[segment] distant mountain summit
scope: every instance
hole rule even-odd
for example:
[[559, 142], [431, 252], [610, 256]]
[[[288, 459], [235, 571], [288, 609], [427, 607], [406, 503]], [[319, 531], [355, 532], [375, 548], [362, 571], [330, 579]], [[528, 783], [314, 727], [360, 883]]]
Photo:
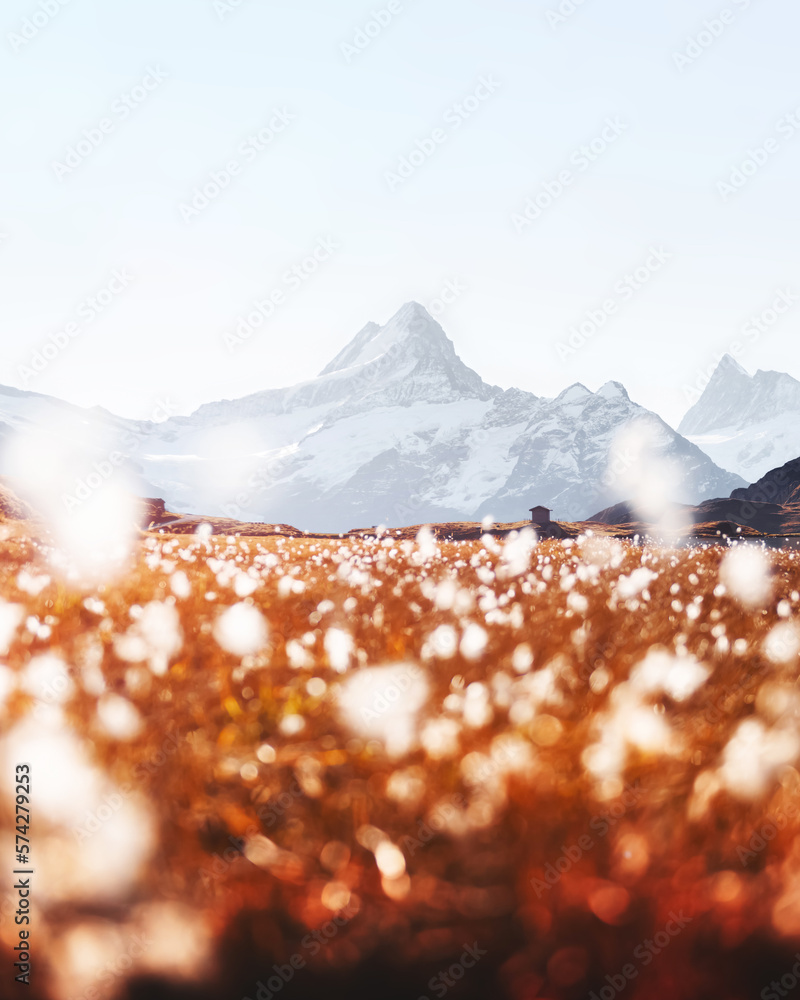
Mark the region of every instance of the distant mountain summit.
[[437, 373], [443, 377], [447, 385], [463, 394], [474, 394], [480, 398], [486, 398], [502, 390], [488, 386], [459, 359], [453, 345], [438, 322], [419, 303], [406, 303], [383, 327], [373, 322], [368, 323], [322, 371], [319, 378], [337, 372], [359, 369], [383, 362], [388, 362], [406, 377]]
[[[294, 524], [310, 530], [337, 531], [373, 524], [396, 526], [433, 521], [475, 520], [490, 515], [500, 521], [519, 521], [533, 504], [546, 504], [561, 520], [577, 520], [630, 495], [624, 474], [636, 459], [616, 445], [619, 433], [636, 421], [645, 421], [663, 456], [671, 462], [683, 484], [673, 499], [689, 503], [729, 493], [745, 481], [718, 468], [702, 451], [645, 408], [632, 401], [620, 382], [608, 382], [595, 393], [577, 382], [551, 400], [523, 390], [489, 385], [460, 359], [440, 324], [419, 303], [406, 303], [386, 324], [368, 323], [313, 379], [285, 388], [264, 390], [240, 399], [205, 404], [188, 417], [174, 417], [156, 424], [126, 422], [123, 452], [147, 485], [147, 495], [164, 496], [170, 509], [256, 521]], [[24, 417], [15, 398], [15, 421]], [[5, 420], [0, 391], [0, 424]]]
[[687, 435], [707, 433], [719, 426], [726, 426], [734, 423], [742, 418], [741, 408], [743, 400], [750, 395], [752, 379], [741, 365], [730, 355], [726, 354], [719, 362], [701, 396], [685, 415], [679, 426], [679, 431]]
[[379, 373], [383, 384], [403, 382], [405, 387], [397, 399], [405, 406], [415, 401], [442, 402], [468, 398], [487, 400], [499, 394], [503, 390], [488, 385], [457, 356], [454, 346], [438, 322], [417, 302], [406, 303], [383, 327], [371, 322], [321, 371], [320, 378], [329, 374], [353, 372], [361, 379], [368, 373]]
[[800, 381], [785, 373], [759, 370], [752, 376], [728, 354], [719, 363], [701, 397], [686, 414], [677, 429], [701, 448], [718, 464], [750, 481], [756, 480], [772, 469], [800, 455]]

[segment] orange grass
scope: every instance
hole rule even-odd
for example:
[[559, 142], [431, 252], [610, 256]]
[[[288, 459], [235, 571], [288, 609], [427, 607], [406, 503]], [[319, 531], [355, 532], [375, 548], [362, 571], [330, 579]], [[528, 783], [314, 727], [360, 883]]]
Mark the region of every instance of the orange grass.
[[[716, 590], [724, 549], [650, 550], [611, 540], [545, 541], [534, 549], [529, 570], [510, 574], [496, 542], [401, 543], [390, 538], [336, 540], [154, 536], [141, 540], [131, 571], [114, 584], [86, 591], [52, 579], [36, 596], [19, 587], [20, 570], [50, 574], [39, 544], [12, 534], [0, 548], [0, 595], [52, 630], [42, 639], [21, 622], [4, 660], [18, 678], [32, 657], [48, 651], [63, 659], [75, 688], [62, 710], [101, 773], [143, 801], [157, 829], [155, 846], [123, 896], [98, 903], [82, 891], [76, 833], [37, 815], [34, 772], [32, 846], [39, 890], [34, 926], [37, 977], [28, 997], [125, 996], [254, 997], [274, 965], [301, 954], [304, 964], [282, 996], [440, 996], [438, 976], [474, 941], [487, 953], [448, 995], [577, 998], [606, 988], [626, 965], [637, 971], [619, 991], [624, 997], [751, 998], [792, 967], [800, 941], [800, 773], [788, 762], [770, 772], [763, 794], [740, 799], [712, 784], [726, 745], [743, 719], [758, 716], [766, 730], [794, 731], [798, 725], [797, 656], [777, 664], [764, 655], [765, 637], [797, 615], [800, 565], [794, 553], [772, 552], [773, 592], [766, 606], [749, 610]], [[432, 720], [453, 719], [457, 747], [449, 752], [432, 740], [393, 760], [380, 742], [345, 726], [336, 702], [342, 685], [362, 668], [400, 662], [421, 664], [431, 686], [416, 731]], [[671, 729], [671, 746], [646, 749], [629, 744], [619, 774], [593, 774], [587, 752], [614, 718], [613, 694], [654, 646], [691, 656], [711, 670], [710, 679], [686, 701], [646, 694], [640, 702]], [[146, 960], [123, 975], [82, 977], [75, 928], [128, 927], [143, 906], [160, 901], [187, 907], [205, 929], [204, 962], [175, 971]], [[131, 607], [174, 601], [184, 641], [163, 676], [119, 656], [116, 640], [134, 625]], [[213, 634], [221, 610], [239, 602], [230, 573], [252, 567], [258, 588], [243, 600], [261, 610], [268, 626], [268, 643], [244, 658], [224, 651]], [[85, 681], [94, 662], [107, 688], [135, 705], [144, 725], [132, 740], [114, 738], [97, 723], [98, 692]], [[487, 645], [479, 656], [438, 657], [426, 646], [435, 627], [451, 624], [459, 640], [470, 622], [486, 630]], [[37, 698], [17, 688], [2, 707], [4, 767], [14, 757], [14, 726], [35, 710]], [[323, 641], [331, 627], [350, 634], [354, 652], [345, 670], [332, 668]], [[378, 869], [374, 846], [383, 837], [402, 851], [406, 870], [392, 879]], [[463, 716], [463, 694], [474, 681], [486, 686], [484, 725], [468, 725]], [[6, 793], [0, 807], [4, 899], [9, 890], [11, 803]], [[638, 596], [614, 598], [619, 579], [644, 566], [657, 575]], [[644, 944], [681, 912], [686, 924], [658, 954]], [[452, 577], [462, 595], [454, 608], [437, 608], [433, 586]], [[324, 945], [303, 944], [343, 907], [347, 918]], [[2, 931], [7, 986], [16, 927], [4, 903]], [[191, 596], [173, 597], [170, 577], [180, 569], [189, 577]], [[534, 661], [527, 672], [517, 649], [528, 644]], [[703, 600], [694, 619], [685, 610], [697, 596]], [[109, 869], [125, 861], [108, 855]]]

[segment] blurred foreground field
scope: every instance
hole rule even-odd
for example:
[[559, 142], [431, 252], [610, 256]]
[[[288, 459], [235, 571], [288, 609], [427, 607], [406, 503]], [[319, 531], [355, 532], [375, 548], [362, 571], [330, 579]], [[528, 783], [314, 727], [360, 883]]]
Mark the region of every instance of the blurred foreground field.
[[[116, 582], [83, 589], [55, 577], [42, 545], [6, 526], [0, 549], [0, 895], [1, 995], [60, 1000], [112, 998], [433, 997], [583, 998], [769, 998], [770, 983], [790, 975], [800, 948], [800, 696], [798, 685], [800, 565], [797, 554], [745, 546], [667, 550], [598, 537], [538, 542], [526, 531], [508, 538], [439, 543], [432, 535], [333, 540], [152, 535], [141, 538], [133, 565]], [[31, 987], [15, 984], [14, 767], [31, 764]]]

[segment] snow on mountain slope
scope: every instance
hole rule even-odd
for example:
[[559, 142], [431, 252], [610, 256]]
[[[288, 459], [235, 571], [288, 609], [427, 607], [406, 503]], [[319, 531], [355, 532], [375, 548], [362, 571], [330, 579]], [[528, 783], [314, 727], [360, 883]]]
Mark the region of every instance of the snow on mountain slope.
[[546, 497], [556, 516], [564, 520], [588, 517], [599, 503], [608, 505], [639, 493], [643, 476], [651, 473], [641, 467], [656, 460], [660, 469], [653, 469], [651, 474], [668, 478], [664, 488], [670, 490], [670, 499], [676, 502], [697, 502], [690, 499], [725, 495], [733, 476], [714, 466], [702, 451], [672, 430], [661, 418], [631, 400], [622, 384], [609, 381], [594, 394], [579, 383], [567, 389], [554, 400], [543, 404], [511, 451], [517, 460], [514, 471], [500, 490], [478, 513], [491, 512], [500, 519], [510, 519], [531, 495]]
[[[630, 495], [632, 469], [644, 463], [619, 437], [628, 427], [645, 425], [660, 454], [670, 461], [675, 470], [672, 499], [690, 502], [727, 494], [746, 483], [717, 467], [697, 448], [628, 397], [624, 387], [611, 381], [595, 393], [576, 383], [552, 400], [522, 390], [491, 387], [462, 362], [440, 325], [418, 303], [408, 303], [383, 326], [371, 322], [314, 378], [296, 385], [203, 405], [189, 417], [172, 417], [160, 423], [122, 421], [100, 410], [78, 411], [95, 454], [110, 434], [153, 494], [163, 496], [172, 510], [261, 521], [290, 523], [306, 529], [338, 531], [381, 523], [394, 526], [431, 521], [474, 519], [488, 514], [499, 520], [523, 520], [532, 504], [547, 503], [560, 519], [579, 519]], [[41, 400], [13, 391], [0, 396], [0, 420], [18, 425], [35, 420]], [[42, 397], [52, 414], [65, 404]]]
[[678, 429], [722, 467], [737, 473], [752, 483], [771, 470], [800, 455], [800, 382], [785, 373], [759, 370], [752, 376], [727, 354], [720, 362], [702, 395], [681, 421]]
[[159, 485], [173, 507], [197, 513], [219, 513], [246, 519], [289, 522], [304, 527], [337, 531], [368, 524], [398, 525], [425, 521], [482, 517], [516, 520], [524, 517], [532, 503], [548, 503], [561, 518], [579, 518], [626, 495], [627, 479], [608, 472], [609, 460], [624, 461], [612, 451], [619, 431], [635, 418], [656, 421], [661, 448], [674, 459], [685, 482], [675, 497], [690, 502], [727, 493], [744, 483], [714, 466], [700, 451], [643, 408], [632, 402], [621, 385], [610, 382], [596, 393], [576, 384], [551, 401], [518, 389], [503, 390], [488, 385], [461, 361], [439, 324], [418, 304], [408, 303], [383, 327], [371, 322], [313, 379], [289, 388], [264, 391], [239, 400], [204, 405], [189, 417], [172, 419], [156, 426], [137, 458], [149, 480]]

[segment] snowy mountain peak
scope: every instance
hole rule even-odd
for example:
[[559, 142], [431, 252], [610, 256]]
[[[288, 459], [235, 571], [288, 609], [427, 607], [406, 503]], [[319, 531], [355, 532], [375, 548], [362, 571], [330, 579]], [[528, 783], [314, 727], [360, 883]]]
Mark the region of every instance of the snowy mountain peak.
[[391, 351], [396, 354], [412, 354], [419, 359], [431, 353], [456, 358], [455, 349], [440, 326], [421, 304], [410, 302], [402, 306], [394, 316], [383, 326], [373, 322], [368, 323], [323, 370], [320, 374], [324, 375], [369, 363]]
[[758, 369], [753, 377], [755, 383], [769, 389], [773, 389], [782, 392], [795, 393], [800, 383], [787, 373], [779, 372], [772, 370], [764, 370]]
[[685, 415], [679, 426], [679, 433], [691, 435], [705, 434], [715, 428], [731, 426], [737, 423], [741, 417], [743, 408], [752, 400], [753, 379], [741, 365], [729, 354], [724, 354], [710, 378], [701, 396]]
[[592, 395], [591, 391], [581, 383], [575, 383], [562, 391], [554, 400], [554, 404], [563, 404], [584, 403], [586, 399]]
[[350, 367], [358, 363], [357, 359], [371, 341], [380, 330], [379, 324], [370, 321], [363, 328], [320, 373], [320, 377]]
[[598, 389], [595, 395], [609, 400], [616, 399], [629, 400], [630, 398], [624, 386], [618, 381], [611, 380], [607, 382]]
[[705, 434], [710, 427], [723, 426], [720, 421], [734, 422], [744, 397], [750, 393], [751, 375], [727, 352], [720, 360], [707, 382], [701, 396], [684, 416], [679, 427], [679, 432], [687, 434]]
[[418, 401], [439, 402], [461, 399], [491, 399], [502, 391], [484, 382], [477, 373], [462, 362], [442, 328], [423, 306], [415, 302], [408, 302], [383, 326], [369, 322], [320, 374], [326, 382], [335, 379], [338, 384], [337, 393], [348, 392], [351, 402], [360, 405], [368, 397], [371, 405], [399, 404], [406, 406]]
[[739, 429], [756, 424], [768, 418], [800, 410], [800, 382], [785, 373], [758, 370], [753, 377], [729, 355], [725, 355], [719, 363], [701, 396], [684, 417], [679, 426], [679, 433], [691, 435], [707, 434], [729, 428]]
[[753, 481], [800, 454], [800, 382], [786, 373], [759, 370], [752, 376], [728, 354], [719, 363], [701, 396], [684, 417], [679, 426], [679, 431], [708, 453], [717, 464]]
[[440, 325], [433, 318], [425, 307], [416, 301], [410, 301], [402, 305], [386, 326], [394, 325], [401, 328], [416, 329], [423, 327], [433, 327], [441, 336], [446, 337]]
[[726, 353], [720, 360], [711, 379], [719, 378], [733, 374], [736, 375], [743, 375], [749, 377], [746, 371], [731, 355]]

